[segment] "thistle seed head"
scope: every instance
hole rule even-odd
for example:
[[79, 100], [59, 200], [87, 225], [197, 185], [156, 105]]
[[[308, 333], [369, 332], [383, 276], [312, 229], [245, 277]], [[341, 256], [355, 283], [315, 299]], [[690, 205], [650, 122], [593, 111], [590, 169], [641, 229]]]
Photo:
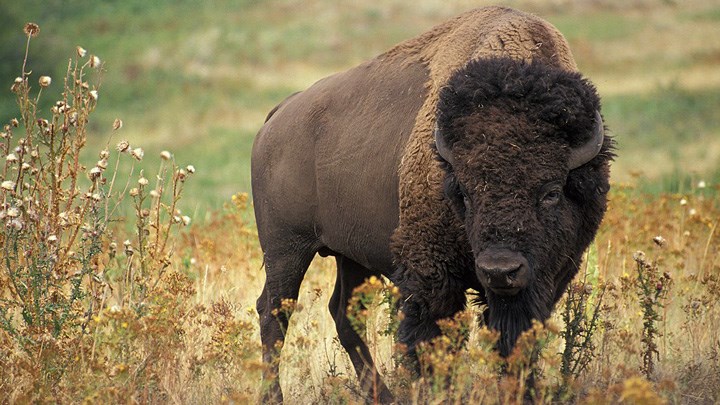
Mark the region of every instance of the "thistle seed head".
[[29, 37], [35, 37], [39, 34], [40, 30], [39, 26], [35, 23], [31, 22], [29, 22], [25, 24], [24, 29], [24, 33]]
[[130, 148], [130, 143], [126, 140], [122, 140], [117, 144], [116, 149], [120, 152], [125, 152], [129, 150]]
[[95, 68], [96, 68], [100, 67], [101, 63], [101, 61], [99, 57], [95, 55], [91, 55], [90, 58], [90, 67]]
[[9, 191], [13, 191], [15, 187], [15, 182], [8, 180], [4, 181], [3, 181], [0, 187], [4, 190]]
[[95, 179], [99, 178], [102, 173], [102, 169], [96, 166], [91, 169], [89, 173], [89, 176], [91, 180], [95, 180]]

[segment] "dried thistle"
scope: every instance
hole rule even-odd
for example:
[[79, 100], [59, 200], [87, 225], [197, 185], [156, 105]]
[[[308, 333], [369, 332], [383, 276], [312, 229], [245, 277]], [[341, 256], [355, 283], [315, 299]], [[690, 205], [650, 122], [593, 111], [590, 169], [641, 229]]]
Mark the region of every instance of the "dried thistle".
[[126, 140], [122, 140], [117, 144], [116, 148], [118, 151], [119, 152], [125, 152], [129, 150], [130, 148], [130, 143]]
[[91, 55], [90, 58], [90, 67], [95, 68], [100, 67], [101, 63], [101, 61], [99, 57], [95, 55]]
[[96, 166], [91, 169], [89, 173], [89, 178], [92, 180], [98, 179], [101, 175], [102, 173], [102, 169]]
[[672, 280], [668, 272], [660, 273], [657, 262], [647, 259], [643, 252], [639, 251], [632, 256], [637, 265], [637, 276], [635, 282], [636, 290], [643, 316], [643, 331], [641, 340], [643, 345], [642, 356], [643, 363], [641, 370], [649, 380], [653, 377], [655, 366], [655, 359], [659, 360], [659, 354], [657, 342], [658, 337], [662, 335], [657, 325], [663, 318], [662, 313]]
[[51, 84], [52, 80], [50, 76], [41, 76], [39, 79], [39, 85], [44, 88], [48, 87]]
[[35, 37], [39, 34], [40, 30], [39, 26], [35, 23], [31, 22], [29, 22], [25, 24], [24, 29], [23, 29], [25, 34], [29, 37]]
[[24, 84], [24, 80], [20, 77], [16, 77], [13, 83], [10, 88], [10, 91], [14, 93], [18, 93], [21, 89], [23, 84]]
[[9, 191], [13, 191], [15, 188], [15, 182], [8, 180], [4, 181], [3, 181], [0, 187], [4, 190]]

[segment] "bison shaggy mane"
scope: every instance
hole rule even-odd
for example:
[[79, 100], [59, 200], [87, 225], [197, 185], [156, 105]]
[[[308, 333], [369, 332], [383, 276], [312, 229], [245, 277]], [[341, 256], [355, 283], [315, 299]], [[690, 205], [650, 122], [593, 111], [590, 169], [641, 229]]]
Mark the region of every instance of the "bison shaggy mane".
[[[438, 105], [437, 121], [440, 129], [453, 129], [449, 126], [459, 118], [474, 114], [482, 114], [491, 107], [499, 108], [509, 114], [521, 113], [531, 121], [544, 122], [563, 130], [555, 135], [559, 136], [572, 147], [582, 144], [589, 139], [594, 123], [594, 112], [600, 110], [600, 99], [594, 86], [578, 72], [568, 71], [536, 61], [526, 61], [500, 57], [472, 61], [455, 73], [441, 90]], [[447, 144], [452, 145], [457, 139], [445, 137]], [[455, 134], [455, 131], [441, 131], [445, 134]]]

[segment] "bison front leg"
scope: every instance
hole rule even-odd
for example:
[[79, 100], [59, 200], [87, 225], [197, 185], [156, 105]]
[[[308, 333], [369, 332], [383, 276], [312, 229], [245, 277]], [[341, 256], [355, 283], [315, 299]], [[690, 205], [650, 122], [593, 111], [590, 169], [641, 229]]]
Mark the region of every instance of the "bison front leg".
[[362, 389], [369, 403], [392, 403], [394, 399], [391, 393], [382, 380], [376, 368], [368, 347], [365, 342], [354, 328], [347, 316], [348, 305], [354, 289], [360, 285], [368, 278], [376, 274], [355, 262], [343, 256], [337, 256], [336, 259], [338, 272], [334, 291], [329, 304], [329, 310], [335, 322], [338, 335], [340, 342], [348, 354], [357, 374]]
[[401, 292], [403, 297], [401, 309], [404, 316], [399, 326], [398, 340], [407, 347], [406, 363], [418, 376], [421, 370], [417, 355], [417, 345], [423, 342], [427, 342], [440, 335], [441, 331], [437, 323], [439, 320], [452, 317], [458, 312], [463, 310], [466, 305], [465, 287], [462, 281], [449, 273], [442, 274], [438, 272], [426, 275], [401, 269], [395, 281]]

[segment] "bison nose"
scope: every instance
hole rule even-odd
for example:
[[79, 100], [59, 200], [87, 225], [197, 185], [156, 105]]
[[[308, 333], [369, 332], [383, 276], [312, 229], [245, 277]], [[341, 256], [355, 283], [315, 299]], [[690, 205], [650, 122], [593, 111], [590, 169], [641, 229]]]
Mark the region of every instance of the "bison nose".
[[487, 249], [476, 255], [476, 266], [477, 272], [482, 284], [496, 294], [507, 296], [516, 295], [520, 290], [528, 285], [530, 273], [527, 259], [522, 254], [506, 249]]

